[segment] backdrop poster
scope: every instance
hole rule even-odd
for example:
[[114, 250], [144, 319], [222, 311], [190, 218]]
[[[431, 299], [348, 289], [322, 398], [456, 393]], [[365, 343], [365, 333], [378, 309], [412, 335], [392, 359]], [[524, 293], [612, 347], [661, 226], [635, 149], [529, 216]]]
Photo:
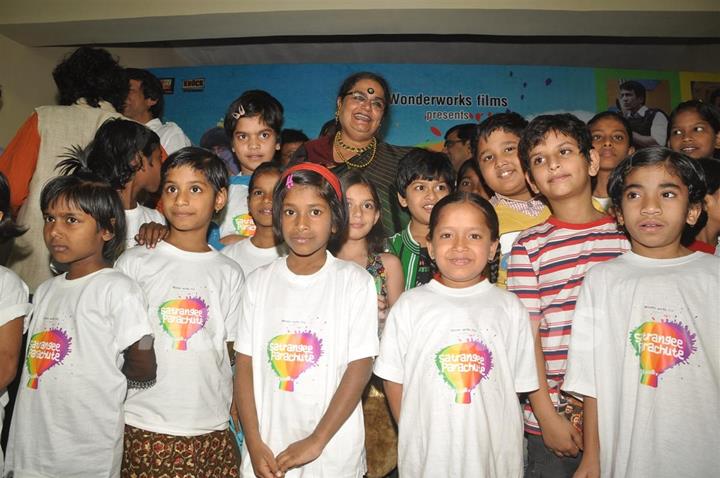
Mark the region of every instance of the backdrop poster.
[[680, 80], [681, 96], [683, 102], [691, 99], [696, 99], [715, 104], [715, 106], [720, 107], [720, 73], [681, 72], [679, 76]]
[[174, 84], [172, 94], [166, 94], [165, 120], [178, 123], [195, 144], [205, 131], [221, 122], [228, 105], [246, 89], [264, 89], [273, 95], [284, 105], [286, 128], [302, 129], [310, 138], [316, 137], [323, 123], [333, 117], [338, 89], [343, 79], [354, 72], [367, 70], [379, 73], [387, 79], [392, 89], [390, 97], [390, 116], [383, 124], [384, 138], [390, 143], [400, 145], [418, 145], [440, 149], [445, 131], [455, 124], [481, 121], [490, 114], [514, 110], [529, 119], [540, 114], [570, 111], [586, 121], [594, 114], [597, 101], [594, 86], [594, 69], [585, 68], [483, 65], [371, 64], [289, 64], [285, 65], [252, 65], [169, 68], [159, 68], [151, 70], [167, 84]]
[[608, 110], [620, 111], [620, 105], [619, 101], [620, 93], [619, 86], [626, 81], [635, 80], [646, 88], [646, 100], [645, 105], [650, 108], [659, 109], [669, 114], [672, 109], [680, 100], [680, 92], [678, 75], [676, 72], [660, 71], [638, 70], [595, 69], [595, 84], [597, 101], [596, 108], [598, 112]]

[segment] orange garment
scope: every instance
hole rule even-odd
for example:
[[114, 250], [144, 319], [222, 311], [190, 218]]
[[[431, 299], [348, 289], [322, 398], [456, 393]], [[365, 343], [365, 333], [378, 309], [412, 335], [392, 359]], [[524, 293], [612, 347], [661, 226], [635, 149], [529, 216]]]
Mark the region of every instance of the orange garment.
[[20, 207], [29, 195], [29, 185], [35, 170], [39, 154], [40, 142], [40, 136], [38, 130], [38, 113], [33, 113], [20, 128], [0, 158], [0, 170], [8, 179], [11, 191], [11, 208], [14, 216], [16, 215]]

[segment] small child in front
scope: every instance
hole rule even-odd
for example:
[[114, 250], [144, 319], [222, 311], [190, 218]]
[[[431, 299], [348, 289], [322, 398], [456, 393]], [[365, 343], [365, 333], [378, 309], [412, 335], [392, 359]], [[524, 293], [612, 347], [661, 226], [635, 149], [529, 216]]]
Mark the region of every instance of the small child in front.
[[681, 243], [682, 232], [697, 221], [705, 194], [703, 173], [697, 162], [683, 154], [661, 147], [640, 150], [617, 167], [610, 179], [609, 189], [619, 221], [624, 227], [632, 244], [631, 252], [593, 268], [587, 275], [578, 299], [574, 317], [567, 371], [562, 389], [584, 396], [585, 410], [584, 454], [576, 477], [717, 477], [720, 445], [720, 397], [718, 393], [720, 354], [720, 320], [720, 258], [686, 249]]
[[597, 152], [593, 150], [589, 131], [584, 123], [570, 114], [537, 116], [526, 128], [519, 145], [519, 154], [529, 182], [534, 191], [542, 194], [550, 204], [552, 216], [546, 221], [521, 233], [514, 243], [508, 266], [508, 290], [517, 294], [530, 313], [535, 341], [538, 370], [539, 389], [529, 395], [530, 404], [525, 407], [525, 428], [528, 440], [528, 477], [550, 476], [570, 477], [580, 461], [577, 456], [582, 447], [582, 403], [560, 393], [566, 365], [567, 349], [570, 339], [574, 306], [585, 272], [596, 264], [620, 255], [630, 247], [627, 240], [613, 218], [595, 209], [592, 200], [591, 177], [597, 174], [599, 160]]
[[431, 281], [433, 275], [432, 264], [427, 252], [427, 237], [430, 215], [434, 204], [454, 190], [455, 174], [449, 158], [444, 154], [418, 148], [414, 148], [401, 159], [398, 165], [396, 180], [397, 195], [400, 205], [408, 210], [411, 218], [407, 228], [388, 238], [389, 251], [400, 259], [402, 265], [404, 278], [404, 291]]
[[360, 399], [371, 373], [373, 358], [378, 352], [376, 291], [372, 277], [358, 264], [336, 259], [327, 250], [329, 241], [342, 237], [348, 223], [340, 182], [334, 174], [321, 165], [305, 162], [289, 168], [282, 176], [273, 198], [273, 226], [277, 235], [282, 236], [289, 250], [288, 255], [258, 269], [250, 275], [242, 294], [242, 307], [235, 346], [237, 360], [234, 392], [245, 438], [240, 475], [244, 477], [362, 478], [365, 473], [364, 428]]
[[523, 442], [522, 413], [516, 394], [536, 390], [538, 385], [531, 330], [527, 311], [514, 295], [492, 285], [482, 274], [498, 245], [498, 218], [492, 206], [478, 195], [458, 192], [444, 198], [434, 206], [429, 225], [428, 248], [439, 269], [439, 278], [403, 294], [391, 310], [382, 340], [380, 355], [375, 364], [375, 373], [385, 380], [385, 389], [392, 412], [399, 424], [399, 475], [411, 477], [521, 477], [523, 473]]
[[114, 266], [138, 281], [148, 299], [147, 313], [152, 317], [158, 367], [157, 382], [153, 388], [129, 392], [125, 407], [125, 445], [122, 467], [124, 476], [161, 476], [165, 474], [196, 477], [237, 476], [237, 456], [233, 436], [228, 429], [231, 411], [232, 377], [230, 353], [240, 309], [240, 292], [244, 282], [243, 272], [235, 262], [211, 248], [206, 239], [212, 215], [224, 207], [227, 196], [228, 174], [222, 160], [208, 150], [187, 146], [170, 155], [162, 165], [160, 202], [168, 224], [168, 235], [155, 248], [135, 247], [127, 250]]
[[73, 175], [56, 177], [44, 186], [40, 199], [44, 220], [43, 237], [54, 261], [67, 267], [68, 272], [48, 280], [39, 286], [35, 294], [24, 365], [10, 432], [5, 472], [18, 478], [45, 476], [119, 477], [123, 445], [123, 405], [128, 389], [152, 387], [155, 377], [155, 358], [152, 345], [152, 327], [146, 313], [145, 297], [137, 283], [111, 267], [111, 262], [125, 242], [125, 226], [123, 206], [114, 188], [86, 169], [79, 169]]

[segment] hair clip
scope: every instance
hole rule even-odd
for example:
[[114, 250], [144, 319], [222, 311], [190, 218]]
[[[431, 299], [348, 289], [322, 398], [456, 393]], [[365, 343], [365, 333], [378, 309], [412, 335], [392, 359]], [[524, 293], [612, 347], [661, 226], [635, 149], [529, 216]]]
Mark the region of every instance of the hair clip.
[[241, 103], [238, 107], [237, 112], [233, 112], [231, 115], [236, 121], [246, 114], [242, 105]]
[[292, 174], [289, 174], [286, 179], [286, 183], [285, 184], [287, 189], [294, 187], [294, 183]]

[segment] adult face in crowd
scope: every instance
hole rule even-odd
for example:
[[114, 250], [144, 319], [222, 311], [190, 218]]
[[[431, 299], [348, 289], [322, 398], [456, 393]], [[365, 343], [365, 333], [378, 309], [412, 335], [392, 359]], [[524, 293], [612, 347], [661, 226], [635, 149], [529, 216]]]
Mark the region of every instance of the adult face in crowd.
[[443, 152], [448, 155], [455, 171], [457, 173], [464, 162], [472, 158], [472, 144], [473, 134], [477, 124], [468, 123], [454, 126], [446, 132], [445, 137]]

